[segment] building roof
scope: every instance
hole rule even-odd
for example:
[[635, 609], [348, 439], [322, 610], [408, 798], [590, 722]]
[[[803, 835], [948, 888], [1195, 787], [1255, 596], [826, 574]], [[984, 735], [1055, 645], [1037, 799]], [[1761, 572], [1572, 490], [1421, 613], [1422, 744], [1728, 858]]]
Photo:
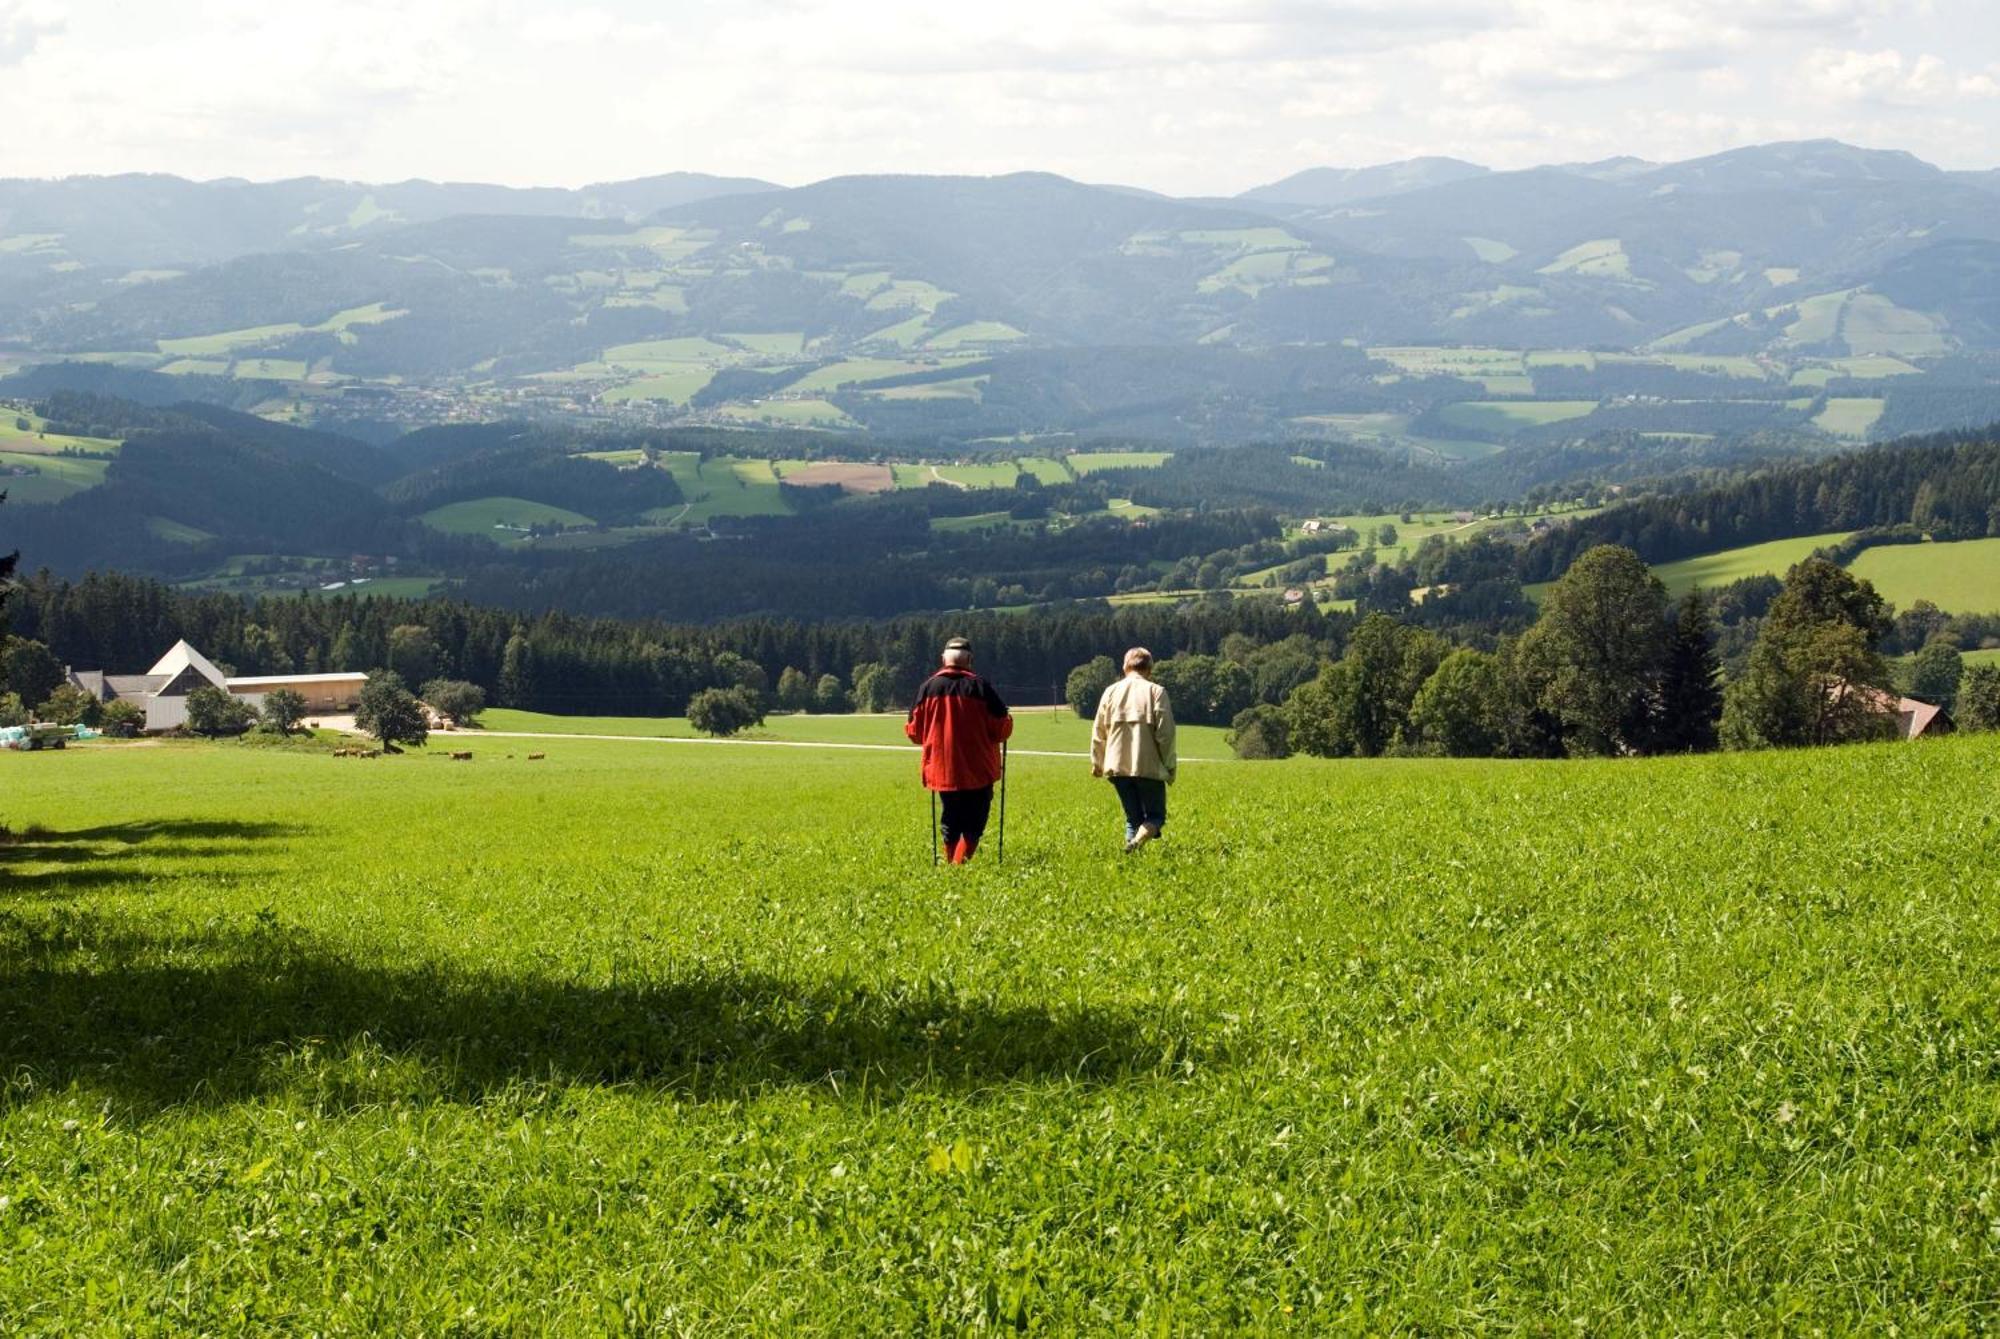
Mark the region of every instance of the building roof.
[[105, 676], [101, 671], [80, 671], [70, 670], [67, 677], [69, 683], [87, 693], [100, 702], [108, 700]]
[[165, 685], [168, 676], [152, 675], [106, 675], [103, 680], [114, 697], [129, 698], [149, 696]]
[[365, 683], [369, 675], [359, 672], [327, 672], [283, 675], [230, 677], [226, 682], [230, 689], [276, 688], [292, 685], [316, 683], [332, 683], [355, 684]]
[[1935, 729], [1950, 728], [1950, 719], [1941, 706], [1903, 696], [1897, 704], [1899, 723], [1902, 735], [1905, 739], [1913, 739]]
[[177, 642], [162, 659], [151, 668], [148, 675], [163, 676], [170, 681], [186, 669], [191, 668], [218, 687], [226, 686], [226, 676], [209, 660], [183, 639]]

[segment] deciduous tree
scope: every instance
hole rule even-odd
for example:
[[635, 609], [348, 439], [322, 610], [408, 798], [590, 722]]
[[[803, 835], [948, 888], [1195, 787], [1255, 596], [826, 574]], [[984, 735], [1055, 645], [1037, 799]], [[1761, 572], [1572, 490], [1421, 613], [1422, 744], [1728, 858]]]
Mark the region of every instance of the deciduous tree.
[[468, 681], [451, 679], [433, 679], [423, 685], [421, 692], [422, 701], [457, 726], [470, 726], [487, 705], [485, 691], [477, 685]]
[[1537, 703], [1560, 723], [1566, 749], [1577, 754], [1606, 754], [1643, 748], [1646, 721], [1658, 690], [1662, 658], [1666, 648], [1666, 596], [1664, 587], [1632, 550], [1612, 545], [1601, 545], [1582, 554], [1545, 597], [1540, 618], [1520, 639], [1520, 659]]
[[1957, 646], [1948, 640], [1934, 637], [1919, 650], [1914, 659], [1910, 693], [1915, 698], [1941, 706], [1946, 712], [1954, 712], [1964, 671], [1963, 658]]
[[1088, 719], [1094, 717], [1100, 699], [1104, 691], [1121, 676], [1118, 666], [1110, 657], [1101, 655], [1075, 667], [1068, 674], [1065, 685], [1065, 700], [1077, 716]]
[[1496, 656], [1473, 649], [1461, 649], [1448, 655], [1418, 691], [1411, 708], [1405, 741], [1413, 751], [1457, 757], [1493, 756], [1501, 751], [1505, 740], [1506, 685]]
[[186, 727], [193, 733], [209, 737], [241, 733], [255, 721], [255, 712], [248, 704], [219, 687], [205, 684], [191, 690], [186, 697]]
[[694, 695], [688, 706], [688, 719], [695, 728], [715, 737], [726, 737], [762, 723], [765, 715], [761, 696], [741, 684], [732, 687], [708, 689]]
[[400, 676], [392, 670], [378, 670], [371, 674], [361, 691], [356, 716], [357, 727], [380, 740], [386, 752], [397, 752], [399, 744], [422, 746], [428, 737], [428, 721], [422, 705], [408, 690]]
[[1894, 714], [1882, 710], [1884, 699], [1892, 699], [1890, 669], [1876, 648], [1891, 626], [1885, 604], [1871, 585], [1825, 559], [1814, 557], [1794, 566], [1764, 618], [1745, 673], [1726, 690], [1722, 742], [1734, 748], [1787, 747], [1881, 736], [1894, 723]]
[[263, 725], [282, 735], [289, 735], [299, 728], [307, 715], [307, 704], [304, 697], [294, 689], [278, 688], [264, 695], [260, 709]]

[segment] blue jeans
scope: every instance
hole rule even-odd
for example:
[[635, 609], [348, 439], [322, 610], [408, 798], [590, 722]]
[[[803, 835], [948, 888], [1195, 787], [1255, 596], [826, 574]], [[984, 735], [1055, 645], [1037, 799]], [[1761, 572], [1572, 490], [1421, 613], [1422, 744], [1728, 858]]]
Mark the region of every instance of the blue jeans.
[[1157, 832], [1162, 829], [1167, 817], [1167, 786], [1165, 781], [1151, 778], [1114, 776], [1110, 779], [1122, 805], [1126, 820], [1128, 842], [1136, 835], [1141, 824], [1151, 826]]

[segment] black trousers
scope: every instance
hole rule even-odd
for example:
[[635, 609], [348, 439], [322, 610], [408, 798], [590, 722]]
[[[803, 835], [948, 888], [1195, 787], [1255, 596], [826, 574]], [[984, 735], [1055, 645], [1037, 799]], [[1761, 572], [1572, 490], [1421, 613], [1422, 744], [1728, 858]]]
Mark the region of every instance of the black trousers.
[[961, 837], [970, 838], [975, 845], [981, 840], [988, 823], [994, 792], [992, 785], [984, 788], [939, 792], [942, 836], [948, 849]]

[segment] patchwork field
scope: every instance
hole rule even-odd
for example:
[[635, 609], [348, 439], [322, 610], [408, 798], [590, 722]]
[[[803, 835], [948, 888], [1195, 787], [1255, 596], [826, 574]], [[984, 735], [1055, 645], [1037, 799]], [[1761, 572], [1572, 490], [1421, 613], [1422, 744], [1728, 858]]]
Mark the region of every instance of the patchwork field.
[[1005, 862], [933, 869], [912, 753], [474, 737], [471, 763], [425, 754], [368, 761], [245, 746], [103, 746], [0, 760], [0, 1020], [8, 1080], [0, 1089], [0, 1315], [10, 1331], [405, 1332], [1410, 1332], [1945, 1332], [1980, 1328], [2000, 1274], [1991, 1132], [2000, 1107], [1995, 738], [1634, 763], [1188, 763], [1163, 845], [1125, 860], [1115, 804], [1074, 758], [1013, 757]]

